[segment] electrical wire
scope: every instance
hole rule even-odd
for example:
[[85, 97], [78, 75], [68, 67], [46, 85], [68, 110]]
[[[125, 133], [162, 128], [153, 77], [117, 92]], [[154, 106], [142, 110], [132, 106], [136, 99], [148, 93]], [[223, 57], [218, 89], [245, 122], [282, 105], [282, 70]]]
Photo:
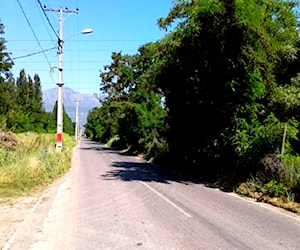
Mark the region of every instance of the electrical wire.
[[[67, 42], [149, 42], [149, 40], [137, 39], [100, 39], [84, 40], [84, 41], [77, 39], [73, 39]], [[25, 39], [10, 39], [6, 41], [13, 42], [30, 42], [35, 40]], [[46, 41], [48, 42], [53, 40], [51, 40], [45, 39], [41, 39], [41, 41]]]
[[52, 49], [57, 49], [57, 46], [54, 47], [40, 51], [31, 53], [26, 55], [20, 56], [18, 56], [11, 59], [14, 60], [28, 57], [38, 54], [43, 53], [47, 51], [54, 50]]
[[59, 41], [59, 36], [55, 30], [54, 29], [45, 11], [45, 10], [42, 5], [40, 1], [41, 0], [37, 0], [39, 4], [42, 11], [43, 11], [44, 15], [46, 18], [48, 22], [48, 23], [50, 26], [52, 30], [58, 39]]
[[51, 64], [47, 56], [44, 52], [44, 49], [43, 49], [39, 40], [28, 18], [27, 17], [25, 12], [20, 2], [18, 1], [20, 0], [17, 0], [18, 3], [25, 18], [35, 38], [45, 58], [48, 63], [48, 64], [51, 69]]
[[[35, 2], [36, 6], [39, 11], [40, 16], [43, 21], [44, 26], [46, 29], [49, 36], [52, 40], [55, 45], [57, 43], [56, 36], [54, 41], [52, 34], [52, 32], [50, 35], [50, 31], [48, 26], [45, 21], [44, 17], [42, 13], [43, 12], [40, 8], [40, 6], [38, 2]], [[53, 54], [52, 55], [53, 57]]]

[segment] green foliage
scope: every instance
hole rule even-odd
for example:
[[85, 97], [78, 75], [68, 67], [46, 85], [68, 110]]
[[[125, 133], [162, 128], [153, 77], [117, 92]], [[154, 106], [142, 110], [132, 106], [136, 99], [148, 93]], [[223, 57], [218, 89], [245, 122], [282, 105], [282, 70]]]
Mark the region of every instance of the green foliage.
[[[137, 54], [132, 56], [116, 53], [112, 53], [112, 64], [105, 66], [100, 75], [101, 81], [100, 88], [103, 94], [100, 108], [95, 108], [90, 113], [85, 128], [86, 136], [106, 143], [111, 138], [118, 137], [117, 144], [126, 147], [132, 147], [145, 154], [150, 158], [166, 153], [176, 163], [184, 168], [191, 166], [201, 169], [200, 173], [216, 176], [220, 174], [229, 173], [231, 177], [246, 178], [258, 171], [261, 160], [268, 154], [279, 154], [283, 139], [284, 123], [288, 124], [285, 146], [287, 155], [300, 153], [300, 145], [298, 141], [299, 107], [299, 80], [297, 76], [300, 66], [299, 59], [298, 22], [294, 12], [297, 3], [286, 1], [213, 1], [193, 0], [195, 1], [174, 1], [174, 5], [167, 17], [159, 19], [159, 26], [164, 29], [173, 28], [162, 40], [140, 46]], [[281, 193], [274, 186], [286, 186], [279, 182], [273, 183], [268, 181], [266, 187], [271, 193]]]
[[286, 195], [286, 188], [280, 183], [275, 182], [277, 181], [271, 180], [270, 182], [266, 183], [263, 187], [263, 191], [271, 197], [285, 197]]
[[[15, 99], [15, 91], [14, 84], [11, 71], [10, 71], [13, 65], [13, 63], [10, 57], [10, 55], [6, 50], [6, 42], [4, 38], [0, 36], [0, 92], [0, 116], [1, 122], [5, 123], [5, 126], [7, 126], [6, 121], [7, 119], [6, 115], [7, 116], [11, 110], [15, 109], [16, 104]], [[4, 35], [4, 25], [1, 21], [0, 24], [0, 35]]]
[[159, 96], [153, 96], [157, 101], [153, 100], [152, 104], [157, 104], [151, 107], [151, 102], [147, 102], [139, 104], [136, 104], [135, 108], [137, 113], [138, 121], [138, 125], [135, 129], [139, 132], [138, 136], [139, 140], [139, 144], [144, 148], [147, 157], [151, 157], [155, 156], [166, 149], [167, 145], [164, 140], [163, 134], [165, 131], [164, 127], [165, 125], [166, 112], [161, 108]]
[[[0, 62], [1, 60], [0, 69], [0, 118], [5, 122], [7, 129], [11, 129], [17, 132], [31, 131], [40, 132], [45, 132], [47, 124], [47, 115], [43, 107], [42, 98], [41, 84], [39, 76], [35, 74], [33, 79], [28, 75], [27, 77], [24, 69], [21, 70], [16, 80], [14, 79], [12, 74], [10, 71], [13, 65], [13, 64], [5, 45], [6, 41], [2, 38], [0, 38]], [[0, 34], [4, 34], [4, 27], [3, 23], [0, 23]]]
[[63, 106], [63, 126], [64, 132], [69, 134], [70, 135], [74, 135], [75, 133], [75, 127], [73, 123], [71, 118], [69, 117], [64, 108]]
[[298, 156], [293, 156], [285, 155], [283, 158], [283, 162], [285, 170], [285, 178], [284, 183], [287, 188], [288, 192], [289, 193], [293, 194], [294, 199], [298, 200], [299, 202], [300, 198], [300, 157]]
[[[56, 101], [52, 112], [47, 114], [44, 116], [44, 120], [47, 121], [47, 127], [46, 125], [47, 132], [52, 133], [56, 133], [57, 129], [57, 101]], [[64, 106], [63, 109], [63, 132], [64, 132], [70, 135], [74, 135], [75, 133], [75, 126], [72, 121], [71, 119], [66, 112]]]
[[47, 115], [43, 107], [42, 98], [42, 94], [41, 90], [40, 81], [38, 75], [34, 75], [34, 80], [32, 80], [30, 76], [26, 77], [25, 70], [21, 70], [20, 74], [15, 83], [14, 78], [9, 78], [7, 82], [0, 83], [1, 88], [0, 95], [0, 100], [1, 106], [0, 111], [6, 123], [6, 127], [15, 131], [16, 132], [34, 131], [35, 132], [45, 132], [47, 124]]
[[[285, 155], [281, 157], [281, 161], [280, 163], [283, 169], [279, 169], [280, 166], [266, 166], [270, 169], [276, 167], [272, 171], [271, 179], [266, 177], [266, 172], [261, 171], [256, 174], [256, 176], [249, 179], [238, 187], [236, 191], [240, 194], [258, 198], [263, 196], [268, 197], [281, 197], [289, 201], [293, 201], [300, 202], [300, 157], [298, 156]], [[269, 162], [269, 164], [274, 164], [274, 162]], [[280, 171], [280, 173], [275, 173], [276, 171]], [[278, 174], [281, 174], [280, 179], [278, 175]]]
[[104, 102], [101, 108], [95, 108], [90, 111], [87, 118], [87, 122], [85, 125], [85, 134], [90, 138], [97, 141], [106, 142], [112, 137], [117, 134], [116, 132], [118, 128], [117, 125], [117, 118], [116, 114], [119, 109], [115, 106], [111, 106], [105, 103]]
[[[272, 113], [264, 121], [264, 123], [253, 122], [251, 128], [245, 120], [238, 119], [236, 132], [231, 139], [236, 151], [243, 163], [252, 167], [252, 172], [257, 171], [259, 161], [262, 156], [262, 152], [266, 153], [271, 152], [279, 154], [281, 149], [284, 126]], [[291, 152], [292, 148], [289, 140], [297, 140], [298, 129], [298, 121], [292, 118], [289, 122], [286, 138], [286, 142], [285, 146], [286, 152]]]
[[292, 117], [296, 118], [300, 120], [299, 110], [300, 106], [300, 87], [299, 89], [300, 83], [300, 78], [299, 73], [298, 75], [292, 78], [289, 84], [282, 85], [278, 87], [276, 93], [273, 94], [270, 104], [273, 109], [276, 110], [278, 116], [282, 121], [286, 121], [290, 118]]
[[139, 54], [134, 56], [123, 55], [120, 53], [112, 53], [112, 64], [104, 67], [104, 71], [100, 75], [102, 80], [101, 89], [104, 93], [104, 97], [100, 108], [93, 109], [89, 114], [87, 123], [85, 127], [85, 132], [88, 137], [105, 142], [116, 135], [119, 139], [117, 144], [122, 147], [130, 147], [135, 150], [145, 153], [150, 157], [156, 154], [158, 150], [166, 146], [163, 139], [165, 128], [165, 123], [166, 113], [162, 106], [162, 96], [157, 90], [153, 80], [151, 67], [153, 66], [153, 58], [157, 51], [155, 45], [149, 44], [139, 48]]
[[269, 182], [265, 183], [263, 182], [259, 176], [255, 178], [253, 178], [253, 177], [249, 180], [241, 185], [240, 186], [237, 190], [238, 193], [243, 195], [247, 195], [253, 196], [257, 198], [264, 196], [273, 197], [286, 197], [287, 195], [287, 189], [282, 183], [278, 183], [278, 182], [274, 180], [270, 180]]
[[119, 136], [115, 136], [111, 138], [107, 143], [108, 146], [114, 148], [119, 148], [120, 146], [120, 140]]
[[[10, 71], [13, 65], [13, 63], [10, 57], [10, 54], [7, 52], [6, 47], [6, 42], [4, 38], [2, 37], [0, 37], [0, 63], [1, 61], [0, 68], [0, 83], [2, 83], [6, 81], [10, 78], [12, 77], [12, 75]], [[3, 35], [4, 33], [4, 25], [0, 20], [0, 35]]]
[[[280, 92], [285, 95], [284, 105], [292, 96], [287, 90], [276, 86], [276, 76], [282, 74], [277, 66], [295, 60], [297, 49], [297, 20], [292, 11], [294, 6], [287, 2], [271, 1], [263, 2], [255, 1], [200, 1], [184, 2], [175, 6], [167, 17], [159, 22], [162, 28], [166, 28], [175, 21], [179, 22], [175, 30], [159, 43], [159, 50], [163, 51], [159, 71], [156, 75], [157, 84], [162, 90], [165, 95], [170, 127], [168, 139], [170, 150], [175, 157], [179, 157], [183, 162], [204, 166], [203, 161], [207, 160], [210, 164], [215, 163], [216, 167], [211, 169], [214, 175], [219, 168], [235, 168], [230, 171], [240, 171], [237, 175], [246, 174], [256, 171], [259, 160], [267, 153], [276, 152], [280, 149], [282, 135], [281, 112], [272, 102]], [[291, 108], [287, 105], [285, 115], [286, 120], [292, 119]], [[201, 118], [197, 123], [194, 118], [198, 113]], [[289, 139], [294, 136], [288, 135]]]

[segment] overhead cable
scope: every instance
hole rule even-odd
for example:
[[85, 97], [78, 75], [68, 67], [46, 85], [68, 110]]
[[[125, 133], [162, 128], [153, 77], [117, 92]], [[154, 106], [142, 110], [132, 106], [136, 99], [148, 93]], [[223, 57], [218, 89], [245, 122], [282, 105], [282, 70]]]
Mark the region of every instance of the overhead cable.
[[26, 15], [26, 14], [20, 2], [18, 1], [20, 0], [17, 0], [18, 3], [25, 18], [35, 38], [45, 58], [48, 63], [50, 68], [51, 68], [51, 64], [47, 56], [44, 52], [44, 49], [43, 49], [39, 40], [33, 29], [33, 28], [29, 20]]
[[45, 10], [42, 5], [40, 1], [41, 0], [37, 0], [42, 11], [43, 11], [44, 15], [46, 18], [48, 22], [48, 23], [50, 26], [52, 30], [58, 39], [59, 39], [59, 36], [53, 27], [45, 11]]
[[12, 60], [24, 58], [32, 56], [38, 54], [43, 53], [47, 51], [54, 50], [52, 49], [57, 49], [57, 46], [54, 47], [40, 51], [31, 53], [26, 55], [20, 56], [19, 56], [12, 58]]

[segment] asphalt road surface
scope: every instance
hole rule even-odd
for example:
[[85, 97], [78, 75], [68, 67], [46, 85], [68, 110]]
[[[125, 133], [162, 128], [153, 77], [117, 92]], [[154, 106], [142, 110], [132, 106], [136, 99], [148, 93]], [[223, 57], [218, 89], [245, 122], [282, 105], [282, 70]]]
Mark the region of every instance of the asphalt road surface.
[[223, 192], [216, 188], [210, 188], [198, 183], [194, 183], [169, 173], [134, 156], [126, 156], [120, 152], [87, 140], [83, 140], [74, 151], [72, 170], [59, 184], [54, 194], [48, 194], [47, 198], [27, 221], [7, 245], [5, 249], [28, 249], [32, 250], [57, 249], [160, 249], [233, 249], [300, 249], [300, 221], [299, 216], [271, 206], [240, 197], [234, 194]]

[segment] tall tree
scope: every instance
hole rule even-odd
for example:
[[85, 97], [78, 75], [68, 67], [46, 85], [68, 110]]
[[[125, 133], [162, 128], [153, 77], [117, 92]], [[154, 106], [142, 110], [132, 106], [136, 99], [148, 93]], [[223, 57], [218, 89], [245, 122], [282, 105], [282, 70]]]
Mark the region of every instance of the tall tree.
[[[7, 51], [6, 46], [6, 40], [2, 37], [0, 37], [0, 78], [0, 82], [3, 82], [8, 78], [12, 76], [11, 69], [13, 65], [13, 61], [11, 60], [10, 55]], [[4, 28], [5, 28], [4, 24], [0, 21], [0, 35], [2, 36], [4, 33]]]
[[6, 42], [4, 38], [2, 36], [4, 33], [4, 25], [0, 20], [0, 36], [1, 34], [0, 41], [0, 120], [4, 121], [5, 120], [7, 119], [7, 115], [9, 110], [15, 105], [14, 100], [14, 86], [13, 79], [11, 71], [10, 71], [13, 65], [13, 63], [10, 57], [10, 55], [7, 51], [6, 46]]
[[[161, 132], [165, 127], [161, 125], [164, 124], [165, 114], [161, 102], [162, 97], [155, 85], [152, 79], [152, 75], [150, 67], [153, 62], [154, 52], [156, 54], [155, 45], [151, 44], [143, 45], [139, 50], [139, 53], [133, 56], [123, 55], [120, 53], [113, 53], [112, 56], [113, 61], [111, 65], [106, 66], [104, 71], [100, 75], [102, 81], [100, 90], [104, 92], [104, 98], [102, 103], [101, 112], [104, 113], [105, 121], [102, 119], [97, 120], [98, 122], [102, 121], [101, 131], [102, 136], [102, 140], [108, 139], [103, 136], [108, 136], [118, 135], [120, 139], [120, 144], [126, 146], [141, 150], [150, 156], [160, 147], [160, 142], [162, 137]], [[90, 125], [86, 127], [97, 133]], [[95, 111], [90, 121], [97, 121], [93, 118], [95, 115]], [[108, 121], [110, 121], [110, 126], [106, 126]], [[103, 132], [104, 128], [106, 132]]]
[[260, 1], [256, 0], [246, 1], [209, 1], [195, 0], [186, 1], [176, 4], [167, 17], [159, 20], [160, 27], [166, 28], [176, 20], [178, 24], [175, 30], [168, 35], [160, 44], [161, 57], [160, 72], [157, 76], [158, 85], [165, 93], [170, 128], [168, 140], [170, 144], [170, 149], [174, 156], [186, 162], [195, 164], [201, 167], [205, 159], [216, 164], [217, 168], [238, 165], [251, 167], [244, 171], [252, 171], [257, 165], [259, 158], [266, 153], [275, 152], [280, 146], [280, 131], [269, 128], [279, 128], [280, 122], [272, 110], [269, 104], [277, 89], [275, 69], [275, 65], [279, 63], [283, 55], [291, 58], [295, 55], [297, 39], [297, 21], [293, 13], [294, 3], [287, 1]]
[[33, 85], [32, 80], [30, 76], [27, 77], [24, 69], [22, 69], [19, 73], [19, 75], [16, 80], [16, 85], [17, 99], [18, 103], [24, 112], [25, 111], [29, 111], [30, 108], [31, 110], [31, 104], [32, 98], [31, 94]]
[[38, 74], [35, 74], [33, 79], [32, 86], [32, 91], [31, 107], [34, 124], [42, 131], [45, 131], [47, 126], [48, 125], [46, 112], [43, 106], [42, 91], [41, 86], [41, 82], [39, 77]]
[[[64, 106], [63, 108], [63, 132], [67, 133], [70, 135], [74, 135], [75, 133], [75, 127], [71, 119], [66, 112]], [[49, 114], [48, 118], [48, 122], [47, 131], [52, 133], [56, 132], [57, 126], [57, 100], [53, 108], [53, 111]]]
[[295, 3], [291, 1], [262, 1], [258, 0], [238, 1], [193, 0], [191, 1], [177, 1], [167, 17], [159, 20], [160, 27], [166, 29], [175, 23], [175, 28], [159, 41], [142, 46], [136, 55], [131, 56], [113, 53], [113, 61], [100, 75], [102, 81], [100, 87], [104, 94], [102, 105], [90, 113], [86, 129], [93, 137], [101, 140], [117, 134], [126, 145], [134, 145], [149, 153], [156, 140], [169, 152], [176, 165], [185, 167], [189, 165], [195, 166], [202, 171], [215, 175], [217, 170], [221, 174], [225, 171], [239, 175], [255, 172], [261, 158], [267, 153], [279, 153], [283, 130], [282, 121], [291, 121], [292, 130], [288, 130], [287, 139], [296, 138], [295, 134], [297, 123], [294, 119], [299, 103], [297, 99], [299, 80], [290, 81], [290, 77], [297, 74], [297, 56], [299, 45], [297, 28], [298, 24], [294, 11]]

